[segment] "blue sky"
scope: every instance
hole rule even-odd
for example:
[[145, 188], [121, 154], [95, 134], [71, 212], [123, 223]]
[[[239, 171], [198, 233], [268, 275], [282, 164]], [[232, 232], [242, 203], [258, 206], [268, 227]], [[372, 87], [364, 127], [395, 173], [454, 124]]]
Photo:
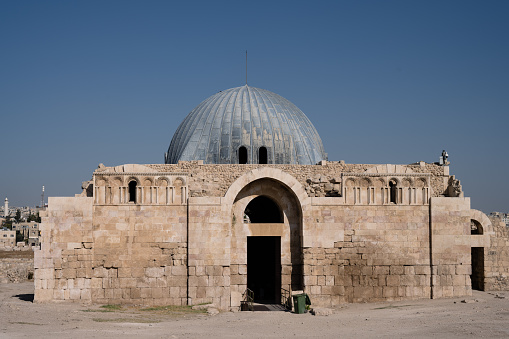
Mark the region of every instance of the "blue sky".
[[35, 205], [39, 203], [41, 186], [45, 185], [48, 196], [70, 196], [80, 192], [81, 182], [89, 179], [99, 163], [111, 166], [127, 163], [161, 163], [174, 131], [187, 114], [203, 100], [221, 90], [242, 85], [245, 80], [245, 49], [249, 54], [249, 85], [273, 91], [293, 102], [308, 116], [320, 133], [330, 160], [344, 160], [348, 163], [387, 163], [406, 164], [418, 161], [436, 162], [443, 148], [449, 152], [452, 173], [460, 180], [466, 195], [471, 197], [472, 207], [488, 212], [495, 210], [509, 212], [508, 146], [509, 68], [509, 1], [132, 1], [4, 1], [0, 2], [0, 144], [3, 150], [0, 166], [0, 198], [8, 197], [11, 205]]

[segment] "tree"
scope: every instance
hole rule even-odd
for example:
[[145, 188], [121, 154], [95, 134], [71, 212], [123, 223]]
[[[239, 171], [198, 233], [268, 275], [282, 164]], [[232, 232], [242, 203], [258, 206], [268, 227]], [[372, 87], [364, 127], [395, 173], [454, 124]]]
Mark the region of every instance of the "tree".
[[12, 229], [12, 221], [10, 216], [7, 216], [5, 219], [5, 221], [3, 225], [5, 227], [9, 229]]
[[16, 243], [19, 242], [23, 241], [25, 240], [23, 235], [20, 231], [16, 231]]
[[17, 224], [18, 223], [21, 221], [21, 212], [18, 208], [17, 210], [14, 218]]
[[40, 223], [41, 221], [41, 219], [38, 212], [37, 215], [31, 214], [28, 216], [27, 221], [28, 222], [34, 221]]

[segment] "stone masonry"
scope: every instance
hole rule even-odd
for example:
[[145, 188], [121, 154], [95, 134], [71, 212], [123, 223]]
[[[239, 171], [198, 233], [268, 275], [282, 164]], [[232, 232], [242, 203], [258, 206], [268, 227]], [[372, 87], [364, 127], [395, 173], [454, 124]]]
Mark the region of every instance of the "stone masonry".
[[[493, 225], [483, 213], [470, 209], [470, 199], [464, 197], [458, 181], [449, 175], [449, 167], [423, 163], [408, 165], [358, 165], [324, 161], [317, 165], [205, 165], [198, 161], [168, 165], [125, 165], [114, 167], [99, 166], [90, 182], [83, 183], [83, 194], [68, 198], [50, 198], [41, 226], [41, 249], [35, 252], [35, 302], [65, 300], [100, 303], [122, 303], [152, 305], [213, 303], [223, 309], [238, 308], [251, 279], [247, 262], [258, 255], [248, 251], [249, 237], [271, 237], [277, 240], [279, 253], [276, 261], [275, 298], [279, 298], [281, 290], [303, 290], [310, 295], [314, 306], [332, 306], [347, 302], [361, 302], [461, 296], [472, 295], [472, 275], [487, 288], [500, 289], [507, 285], [508, 264], [503, 257], [508, 238], [507, 230]], [[252, 202], [263, 196], [277, 207], [280, 216], [277, 221], [251, 222], [248, 216]], [[472, 223], [478, 226], [477, 234], [472, 233]]]

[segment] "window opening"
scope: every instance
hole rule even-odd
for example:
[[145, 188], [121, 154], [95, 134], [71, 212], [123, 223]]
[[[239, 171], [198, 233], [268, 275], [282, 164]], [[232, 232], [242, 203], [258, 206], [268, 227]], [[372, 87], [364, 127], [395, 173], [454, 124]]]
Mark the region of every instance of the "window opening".
[[135, 181], [131, 181], [128, 186], [129, 188], [129, 202], [133, 202], [136, 203], [136, 196], [137, 182]]
[[248, 157], [247, 152], [247, 148], [243, 146], [242, 145], [239, 149], [239, 164], [247, 164]]
[[267, 148], [262, 146], [262, 147], [259, 148], [259, 164], [266, 164], [268, 163]]
[[391, 181], [389, 182], [390, 190], [390, 202], [396, 204], [397, 198], [397, 183], [393, 181]]

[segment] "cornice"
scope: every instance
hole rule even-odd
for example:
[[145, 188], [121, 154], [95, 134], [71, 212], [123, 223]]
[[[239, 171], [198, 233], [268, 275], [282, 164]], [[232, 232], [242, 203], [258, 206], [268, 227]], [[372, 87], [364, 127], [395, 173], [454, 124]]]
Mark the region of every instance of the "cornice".
[[350, 176], [353, 177], [389, 177], [389, 176], [393, 177], [397, 176], [402, 177], [430, 177], [433, 175], [430, 173], [341, 173], [341, 176], [344, 177]]
[[96, 176], [188, 176], [189, 174], [190, 173], [178, 172], [125, 172], [94, 172], [93, 175]]

